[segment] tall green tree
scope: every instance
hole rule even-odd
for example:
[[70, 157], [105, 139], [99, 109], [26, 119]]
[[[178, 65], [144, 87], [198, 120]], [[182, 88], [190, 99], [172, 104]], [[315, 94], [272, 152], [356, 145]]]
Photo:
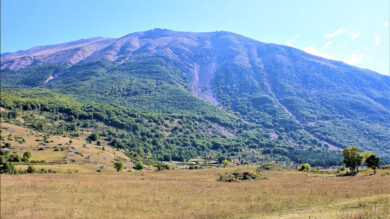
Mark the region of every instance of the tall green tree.
[[342, 152], [344, 158], [343, 161], [348, 168], [353, 172], [358, 172], [358, 167], [363, 164], [364, 156], [360, 153], [359, 152], [359, 148], [355, 146], [351, 147], [349, 147], [345, 148]]
[[381, 159], [377, 156], [374, 154], [373, 154], [367, 158], [365, 162], [368, 167], [373, 169], [374, 171], [374, 176], [376, 173], [376, 169], [380, 166], [381, 162]]

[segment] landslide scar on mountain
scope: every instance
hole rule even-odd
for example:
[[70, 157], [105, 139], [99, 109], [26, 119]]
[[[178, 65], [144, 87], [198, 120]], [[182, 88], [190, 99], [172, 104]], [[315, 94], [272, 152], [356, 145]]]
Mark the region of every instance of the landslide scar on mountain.
[[195, 63], [194, 63], [192, 68], [191, 70], [192, 80], [190, 84], [191, 91], [194, 95], [203, 99], [212, 104], [217, 106], [218, 102], [212, 90], [212, 88], [211, 83], [215, 76], [215, 74], [217, 70], [217, 66], [216, 62], [211, 62], [207, 64], [202, 66], [201, 66]]

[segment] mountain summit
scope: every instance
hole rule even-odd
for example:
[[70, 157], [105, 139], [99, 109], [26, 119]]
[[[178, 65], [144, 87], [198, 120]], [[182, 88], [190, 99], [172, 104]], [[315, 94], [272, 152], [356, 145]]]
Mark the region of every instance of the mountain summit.
[[148, 31], [132, 33], [120, 38], [93, 38], [55, 45], [37, 47], [27, 50], [2, 55], [2, 87], [15, 88], [45, 87], [54, 91], [74, 95], [82, 100], [93, 97], [95, 101], [107, 101], [129, 107], [135, 110], [162, 113], [195, 113], [203, 116], [206, 106], [254, 125], [257, 131], [266, 132], [269, 139], [305, 149], [311, 145], [332, 150], [337, 150], [354, 145], [386, 156], [390, 156], [390, 77], [368, 70], [359, 68], [337, 61], [321, 58], [291, 47], [261, 42], [230, 32], [206, 32], [202, 33], [180, 32], [162, 29], [156, 29]]

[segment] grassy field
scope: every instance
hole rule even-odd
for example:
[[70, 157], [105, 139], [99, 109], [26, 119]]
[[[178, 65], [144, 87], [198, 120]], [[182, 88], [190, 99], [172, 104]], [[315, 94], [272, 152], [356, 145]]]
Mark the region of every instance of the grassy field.
[[389, 170], [379, 170], [376, 176], [370, 176], [371, 171], [364, 172], [357, 176], [349, 177], [334, 177], [314, 175], [290, 170], [261, 172], [266, 179], [236, 183], [217, 182], [218, 173], [232, 172], [238, 170], [254, 170], [254, 167], [232, 167], [230, 168], [215, 168], [196, 170], [175, 170], [156, 172], [85, 173], [57, 174], [1, 175], [1, 218], [181, 218], [389, 218], [390, 212], [390, 175], [386, 174]]
[[[35, 174], [1, 175], [1, 218], [205, 218], [352, 218], [390, 218], [390, 169], [379, 169], [376, 176], [370, 175], [372, 171], [362, 171], [358, 176], [336, 177], [335, 171], [299, 172], [278, 167], [271, 171], [262, 171], [260, 180], [236, 182], [217, 182], [219, 174], [248, 171], [255, 171], [256, 166], [246, 166], [189, 170], [187, 165], [172, 163], [178, 169], [166, 171], [132, 171], [133, 164], [123, 152], [110, 147], [106, 142], [102, 141], [102, 147], [84, 140], [91, 133], [87, 132], [77, 138], [70, 138], [62, 136], [53, 136], [47, 137], [43, 134], [14, 125], [1, 123], [1, 134], [3, 141], [11, 144], [11, 153], [21, 155], [26, 151], [32, 151], [31, 160], [45, 160], [45, 162], [32, 164], [36, 169], [45, 168], [58, 172], [54, 174]], [[113, 164], [115, 159], [124, 160], [126, 169], [118, 173], [114, 171]], [[16, 165], [20, 169], [26, 169], [28, 165]], [[192, 163], [202, 163], [204, 161], [193, 159]], [[104, 171], [97, 174], [97, 168]]]
[[[85, 139], [90, 133], [86, 133], [78, 138], [72, 138], [60, 136], [50, 136], [44, 143], [44, 134], [37, 132], [18, 126], [6, 123], [1, 123], [1, 135], [4, 140], [2, 143], [9, 142], [11, 145], [11, 153], [21, 156], [25, 151], [29, 151], [33, 154], [30, 160], [44, 160], [49, 164], [43, 165], [34, 165], [35, 168], [46, 168], [61, 172], [75, 171], [84, 172], [94, 172], [101, 167], [104, 167], [104, 171], [113, 172], [115, 171], [113, 163], [115, 159], [120, 159], [125, 161], [125, 167], [131, 169], [132, 165], [129, 158], [120, 150], [117, 150], [108, 145], [106, 141], [102, 141], [102, 147], [92, 143], [88, 143]], [[28, 167], [23, 165], [18, 165], [17, 168], [25, 169]], [[21, 143], [17, 141], [21, 139], [25, 140]]]

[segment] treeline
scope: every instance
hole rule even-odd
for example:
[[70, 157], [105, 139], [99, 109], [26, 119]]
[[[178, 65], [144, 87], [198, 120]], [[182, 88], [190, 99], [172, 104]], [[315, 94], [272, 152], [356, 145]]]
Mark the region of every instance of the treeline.
[[[76, 138], [83, 129], [93, 128], [96, 136], [93, 141], [104, 140], [114, 147], [124, 149], [130, 155], [134, 157], [141, 156], [160, 161], [185, 161], [199, 156], [212, 160], [216, 160], [220, 157], [240, 159], [249, 162], [256, 162], [274, 160], [282, 160], [295, 163], [306, 162], [320, 166], [331, 166], [340, 164], [340, 156], [335, 153], [322, 149], [315, 144], [314, 147], [303, 150], [287, 144], [282, 140], [287, 137], [283, 131], [277, 132], [280, 137], [276, 140], [271, 140], [269, 134], [260, 132], [252, 125], [238, 121], [226, 120], [208, 115], [191, 115], [146, 113], [135, 111], [119, 105], [98, 103], [94, 104], [82, 104], [70, 95], [64, 95], [43, 89], [32, 89], [28, 90], [14, 89], [5, 89], [2, 94], [1, 107], [9, 110], [0, 112], [3, 118], [10, 122], [18, 122], [14, 119], [19, 116], [23, 118], [25, 125], [36, 130], [56, 135], [62, 135], [67, 134]], [[301, 139], [300, 135], [296, 134], [294, 138]], [[258, 151], [254, 155], [251, 149]], [[316, 142], [307, 141], [308, 145]], [[38, 118], [34, 115], [44, 116]]]

